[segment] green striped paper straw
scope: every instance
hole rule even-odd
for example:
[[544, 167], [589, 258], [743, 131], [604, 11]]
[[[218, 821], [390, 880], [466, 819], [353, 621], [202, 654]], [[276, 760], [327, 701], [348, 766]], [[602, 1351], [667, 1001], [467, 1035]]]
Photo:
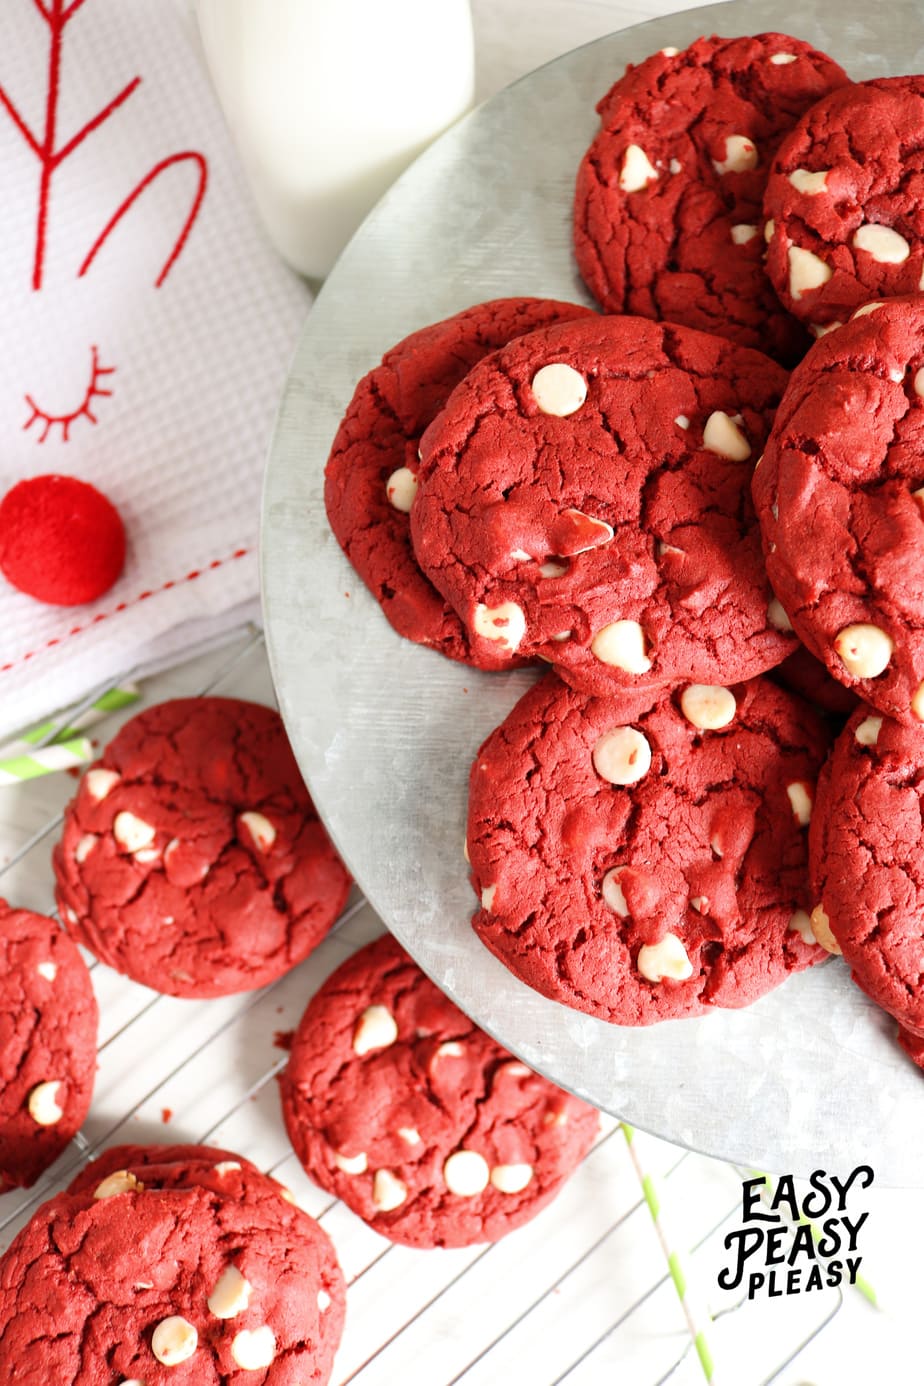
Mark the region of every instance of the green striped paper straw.
[[[66, 716], [50, 719], [23, 732], [19, 740], [29, 746], [35, 746], [41, 743], [69, 741], [110, 714], [134, 703], [141, 697], [136, 684], [126, 684], [109, 689], [75, 717], [70, 719]], [[0, 759], [6, 755], [6, 747], [0, 753]]]
[[[870, 1282], [864, 1277], [858, 1274], [851, 1287], [858, 1291], [875, 1309], [881, 1309], [878, 1295]], [[772, 1197], [774, 1189], [774, 1184], [771, 1176], [762, 1171], [752, 1169], [748, 1171], [751, 1177], [761, 1178], [765, 1180], [764, 1190], [761, 1195], [761, 1200], [767, 1204]], [[801, 1213], [798, 1220], [800, 1225], [808, 1226], [813, 1242], [817, 1245], [821, 1238], [821, 1233], [813, 1222]]]
[[714, 1378], [714, 1365], [705, 1330], [699, 1323], [688, 1293], [688, 1284], [679, 1253], [672, 1249], [661, 1216], [660, 1200], [654, 1178], [644, 1170], [633, 1140], [634, 1132], [631, 1126], [623, 1121], [620, 1126], [643, 1191], [644, 1197], [669, 1268], [670, 1276], [680, 1301], [692, 1340], [706, 1381], [711, 1383]]
[[21, 783], [54, 772], [85, 764], [93, 758], [93, 746], [88, 737], [78, 737], [69, 740], [37, 748], [31, 752], [13, 756], [0, 760], [0, 785]]

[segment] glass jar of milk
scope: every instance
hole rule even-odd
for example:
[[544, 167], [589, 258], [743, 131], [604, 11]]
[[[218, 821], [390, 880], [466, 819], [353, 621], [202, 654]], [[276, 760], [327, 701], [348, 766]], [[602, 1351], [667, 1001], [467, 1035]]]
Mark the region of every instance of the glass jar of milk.
[[259, 212], [277, 249], [292, 266], [311, 278], [323, 277], [366, 213], [415, 155], [472, 105], [474, 90], [474, 51], [469, 0], [195, 0], [201, 35], [218, 96], [248, 175]]

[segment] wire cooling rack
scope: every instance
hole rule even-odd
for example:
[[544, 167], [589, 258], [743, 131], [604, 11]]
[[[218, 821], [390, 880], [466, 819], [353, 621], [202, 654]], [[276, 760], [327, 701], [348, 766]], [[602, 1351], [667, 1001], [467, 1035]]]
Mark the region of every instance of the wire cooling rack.
[[[287, 1060], [283, 1045], [314, 991], [335, 967], [384, 928], [356, 891], [333, 931], [308, 960], [286, 976], [254, 993], [199, 1002], [162, 996], [127, 980], [87, 955], [101, 1012], [99, 1068], [93, 1105], [82, 1131], [34, 1188], [0, 1196], [0, 1250], [4, 1248], [40, 1203], [63, 1186], [83, 1163], [110, 1143], [162, 1141], [216, 1144], [240, 1153], [291, 1187], [300, 1205], [322, 1223], [334, 1242], [349, 1285], [347, 1324], [332, 1380], [342, 1386], [497, 1386], [602, 1386], [617, 1379], [628, 1386], [691, 1386], [707, 1378], [677, 1286], [685, 1277], [687, 1305], [696, 1303], [712, 1360], [712, 1380], [734, 1386], [802, 1386], [810, 1370], [821, 1386], [870, 1380], [864, 1354], [881, 1364], [875, 1312], [865, 1303], [849, 1304], [839, 1289], [782, 1300], [748, 1300], [717, 1288], [717, 1271], [730, 1259], [722, 1240], [741, 1218], [741, 1171], [635, 1132], [631, 1150], [617, 1120], [603, 1115], [599, 1139], [559, 1198], [532, 1222], [495, 1245], [427, 1253], [393, 1245], [308, 1181], [291, 1150], [281, 1120], [275, 1080]], [[16, 904], [54, 913], [50, 852], [74, 781], [57, 774], [0, 792], [0, 891]], [[146, 682], [140, 707], [173, 696], [212, 693], [274, 701], [260, 631], [248, 626], [226, 647]], [[102, 745], [138, 705], [103, 722], [93, 735]]]

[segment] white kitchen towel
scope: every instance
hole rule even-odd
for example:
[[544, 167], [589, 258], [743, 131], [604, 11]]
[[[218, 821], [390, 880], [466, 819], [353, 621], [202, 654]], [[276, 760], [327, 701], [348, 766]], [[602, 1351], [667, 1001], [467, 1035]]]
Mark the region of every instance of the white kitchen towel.
[[4, 0], [0, 8], [0, 305], [0, 495], [21, 478], [59, 471], [91, 482], [113, 499], [126, 525], [129, 555], [120, 581], [95, 604], [72, 608], [46, 606], [14, 590], [0, 576], [0, 738], [144, 661], [153, 650], [182, 650], [184, 623], [201, 639], [222, 628], [258, 591], [257, 547], [262, 469], [285, 373], [310, 298], [306, 287], [277, 259], [260, 231], [244, 179], [188, 25], [173, 5], [142, 0]]

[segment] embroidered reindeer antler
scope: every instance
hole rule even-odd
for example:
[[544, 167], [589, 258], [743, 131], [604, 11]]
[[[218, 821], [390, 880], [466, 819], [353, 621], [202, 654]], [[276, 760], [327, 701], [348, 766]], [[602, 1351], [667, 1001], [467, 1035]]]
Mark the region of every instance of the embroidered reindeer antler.
[[44, 132], [41, 140], [33, 133], [1, 85], [0, 102], [39, 161], [41, 169], [39, 188], [32, 284], [33, 290], [40, 290], [42, 286], [50, 197], [53, 174], [63, 161], [71, 155], [79, 145], [127, 100], [141, 82], [140, 76], [133, 79], [105, 106], [60, 148], [56, 148], [58, 105], [63, 38], [66, 25], [87, 0], [73, 0], [68, 4], [61, 0], [32, 0], [50, 31], [48, 79], [46, 98]]

